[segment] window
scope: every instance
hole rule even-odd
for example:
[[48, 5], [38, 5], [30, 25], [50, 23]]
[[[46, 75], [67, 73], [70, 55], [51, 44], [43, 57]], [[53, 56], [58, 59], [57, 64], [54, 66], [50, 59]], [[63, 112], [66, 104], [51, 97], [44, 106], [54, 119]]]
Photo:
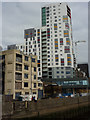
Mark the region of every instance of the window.
[[50, 57], [50, 55], [47, 56]]
[[36, 88], [36, 83], [34, 83], [34, 88]]
[[49, 13], [49, 11], [46, 12]]
[[71, 54], [67, 54], [67, 65], [71, 65]]
[[27, 79], [28, 79], [28, 74], [24, 73], [24, 78]]
[[66, 44], [69, 45], [70, 45], [70, 38], [66, 38]]
[[42, 87], [42, 83], [38, 83], [38, 86], [41, 87]]
[[55, 55], [55, 61], [58, 62], [58, 55], [59, 54]]
[[29, 95], [29, 92], [25, 92], [25, 95]]
[[47, 38], [50, 38], [50, 29], [48, 27], [47, 32]]
[[64, 66], [64, 58], [61, 58], [61, 66]]
[[60, 45], [63, 45], [63, 38], [60, 38]]
[[32, 58], [32, 62], [35, 62], [35, 58]]
[[28, 87], [28, 82], [24, 82], [24, 87]]
[[55, 49], [58, 49], [58, 39], [55, 39]]
[[50, 51], [47, 52], [50, 53]]
[[59, 78], [59, 76], [56, 77]]
[[59, 71], [57, 71], [57, 74], [59, 74]]
[[57, 30], [57, 24], [54, 24], [54, 30]]
[[24, 69], [27, 70], [28, 70], [28, 66], [26, 65], [24, 65]]
[[62, 75], [64, 72], [65, 71], [61, 71]]
[[69, 24], [67, 23], [65, 23], [65, 28], [68, 29], [69, 29]]
[[38, 68], [38, 71], [40, 71], [40, 68]]
[[36, 79], [36, 75], [34, 75], [34, 79]]
[[54, 36], [57, 37], [57, 35]]
[[50, 59], [47, 60], [50, 61]]
[[64, 48], [65, 52], [66, 53], [70, 53], [70, 46], [65, 46], [65, 50]]
[[70, 74], [70, 71], [66, 71], [66, 74]]
[[28, 56], [25, 56], [25, 61], [28, 61]]
[[37, 42], [40, 43], [40, 37], [37, 37]]
[[68, 22], [68, 16], [66, 15], [64, 16], [63, 17], [63, 22]]
[[36, 67], [34, 67], [34, 71], [36, 72]]
[[50, 66], [50, 63], [47, 65]]

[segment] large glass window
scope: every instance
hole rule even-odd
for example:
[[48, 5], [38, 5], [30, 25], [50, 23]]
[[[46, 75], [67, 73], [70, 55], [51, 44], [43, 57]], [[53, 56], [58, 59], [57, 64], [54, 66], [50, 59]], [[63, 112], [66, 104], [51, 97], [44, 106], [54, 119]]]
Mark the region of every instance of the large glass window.
[[27, 70], [28, 70], [28, 66], [26, 65], [24, 65], [24, 69]]
[[24, 78], [27, 79], [28, 79], [28, 74], [24, 73]]
[[58, 39], [55, 39], [55, 49], [58, 49]]
[[64, 66], [64, 58], [61, 58], [61, 66]]
[[65, 52], [66, 53], [70, 53], [70, 46], [65, 46], [65, 50], [64, 48]]
[[63, 22], [68, 22], [68, 16], [66, 15], [64, 16], [63, 17]]
[[36, 75], [34, 75], [34, 79], [36, 79]]
[[69, 45], [70, 45], [70, 38], [66, 38], [66, 44]]
[[35, 62], [35, 58], [32, 58], [32, 62]]
[[64, 30], [64, 37], [69, 37], [69, 31], [68, 30]]
[[63, 45], [63, 38], [60, 38], [60, 45]]
[[28, 82], [24, 82], [24, 87], [28, 87]]
[[68, 29], [69, 29], [69, 23], [65, 23], [65, 28]]
[[34, 67], [34, 71], [36, 72], [36, 67]]
[[58, 55], [59, 54], [55, 55], [55, 61], [58, 62]]
[[34, 88], [36, 88], [36, 83], [34, 83]]
[[71, 65], [71, 54], [67, 54], [67, 65]]
[[25, 61], [28, 61], [28, 56], [25, 56]]
[[54, 30], [57, 30], [57, 24], [55, 22], [54, 26]]
[[45, 26], [46, 24], [46, 8], [44, 6], [42, 9], [42, 26]]

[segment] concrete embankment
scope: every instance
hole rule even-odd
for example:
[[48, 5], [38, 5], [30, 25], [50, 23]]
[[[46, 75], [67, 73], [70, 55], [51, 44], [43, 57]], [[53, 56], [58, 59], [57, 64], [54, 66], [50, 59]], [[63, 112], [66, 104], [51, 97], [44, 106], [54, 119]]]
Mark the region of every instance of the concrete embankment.
[[[65, 114], [68, 113], [68, 116], [70, 111], [71, 112], [73, 111], [74, 115], [79, 113], [75, 111], [79, 111], [84, 112], [84, 110], [87, 110], [90, 104], [90, 96], [86, 96], [84, 97], [68, 98], [61, 98], [47, 99], [39, 100], [36, 102], [32, 101], [34, 102], [22, 102], [18, 101], [10, 102], [5, 102], [4, 100], [3, 104], [3, 120], [4, 120], [4, 118], [6, 118], [10, 120], [11, 117], [11, 119], [16, 118], [30, 118], [37, 117], [46, 116], [50, 114], [53, 114], [58, 112], [64, 115], [65, 118]], [[71, 115], [71, 113], [70, 114]]]

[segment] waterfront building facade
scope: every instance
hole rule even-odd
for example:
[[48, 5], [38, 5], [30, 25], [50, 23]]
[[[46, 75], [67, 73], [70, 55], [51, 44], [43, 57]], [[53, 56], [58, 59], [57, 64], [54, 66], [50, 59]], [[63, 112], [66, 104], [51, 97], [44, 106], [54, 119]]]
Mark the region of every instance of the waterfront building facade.
[[[33, 55], [26, 55], [22, 52], [18, 50], [14, 49], [9, 50], [3, 51], [0, 54], [0, 62], [2, 65], [2, 93], [6, 95], [13, 95], [13, 99], [15, 99], [20, 95], [29, 95], [30, 93], [37, 94], [38, 97], [38, 89], [43, 89], [42, 88], [42, 84], [38, 85], [39, 83], [38, 84], [37, 73], [37, 56]], [[37, 87], [39, 86], [39, 88]]]

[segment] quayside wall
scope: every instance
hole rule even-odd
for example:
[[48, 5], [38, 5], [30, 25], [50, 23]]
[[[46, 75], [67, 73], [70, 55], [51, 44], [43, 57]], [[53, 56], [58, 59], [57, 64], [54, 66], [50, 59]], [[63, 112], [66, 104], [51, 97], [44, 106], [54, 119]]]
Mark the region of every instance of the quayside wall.
[[47, 115], [53, 113], [62, 111], [60, 112], [62, 112], [71, 110], [76, 109], [83, 107], [88, 107], [90, 104], [90, 96], [83, 96], [83, 97], [67, 98], [63, 98], [43, 99], [36, 101], [38, 102], [32, 101], [32, 102], [16, 101], [7, 101], [3, 100], [2, 105], [2, 115], [3, 119], [1, 120], [4, 120], [4, 118], [23, 118], [39, 116]]

